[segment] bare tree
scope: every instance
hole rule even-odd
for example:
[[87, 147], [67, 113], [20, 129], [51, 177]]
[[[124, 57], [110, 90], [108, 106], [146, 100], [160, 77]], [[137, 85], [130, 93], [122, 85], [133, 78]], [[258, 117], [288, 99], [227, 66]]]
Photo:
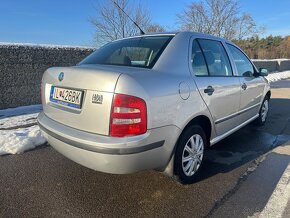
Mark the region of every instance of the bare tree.
[[258, 28], [250, 14], [245, 13], [241, 14], [239, 9], [239, 5], [237, 0], [206, 0], [204, 1], [194, 2], [187, 6], [184, 11], [177, 15], [177, 19], [180, 26], [182, 30], [185, 30], [201, 32], [211, 34], [229, 39], [240, 39], [251, 36], [257, 33], [263, 29]]
[[146, 33], [152, 33], [161, 32], [165, 32], [165, 28], [162, 26], [158, 24], [149, 24], [146, 28], [146, 30], [145, 28]]
[[[96, 28], [96, 42], [100, 45], [110, 41], [139, 34], [140, 30], [136, 26], [122, 11], [122, 9], [144, 30], [150, 27], [151, 17], [149, 11], [145, 7], [141, 5], [141, 2], [132, 1], [128, 0], [106, 0], [102, 4], [98, 5], [96, 9], [97, 15], [95, 18], [91, 18], [90, 21]], [[114, 1], [119, 5], [121, 9], [120, 9], [115, 5]]]
[[254, 21], [250, 14], [244, 12], [238, 21], [237, 26], [236, 39], [241, 40], [245, 38], [253, 36], [264, 33], [266, 28], [263, 26], [258, 27], [256, 23]]

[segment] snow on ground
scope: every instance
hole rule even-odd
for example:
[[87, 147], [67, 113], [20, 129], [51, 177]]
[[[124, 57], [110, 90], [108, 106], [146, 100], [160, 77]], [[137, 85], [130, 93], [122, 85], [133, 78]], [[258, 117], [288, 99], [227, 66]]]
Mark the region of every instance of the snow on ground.
[[25, 151], [30, 150], [36, 147], [45, 143], [46, 141], [42, 135], [36, 121], [38, 114], [41, 110], [41, 105], [33, 105], [29, 106], [24, 106], [15, 108], [11, 108], [3, 110], [0, 110], [0, 155], [9, 154], [17, 154], [22, 153]]
[[273, 82], [285, 79], [290, 78], [290, 71], [284, 71], [282, 72], [275, 72], [271, 73], [266, 77], [269, 82]]
[[290, 60], [290, 59], [282, 58], [278, 59], [250, 59], [253, 61], [285, 61]]
[[38, 113], [41, 111], [42, 111], [42, 105], [40, 104], [36, 105], [22, 106], [19, 107], [13, 108], [11, 108], [0, 110], [0, 119], [8, 117], [16, 116], [21, 115], [27, 114]]
[[22, 153], [25, 151], [30, 150], [36, 147], [45, 143], [46, 141], [42, 135], [38, 126], [39, 125], [35, 125], [30, 127], [11, 130], [0, 131], [0, 155], [9, 154], [17, 154]]
[[33, 113], [31, 114], [23, 115], [10, 117], [2, 119], [0, 119], [0, 130], [3, 130], [15, 127], [29, 125], [36, 124], [36, 119], [38, 115], [38, 113]]

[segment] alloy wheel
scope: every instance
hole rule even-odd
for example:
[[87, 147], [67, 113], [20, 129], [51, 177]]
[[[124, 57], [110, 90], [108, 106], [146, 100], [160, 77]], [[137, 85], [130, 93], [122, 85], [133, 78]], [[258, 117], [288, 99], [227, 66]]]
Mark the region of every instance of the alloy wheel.
[[202, 162], [204, 154], [204, 143], [203, 138], [198, 134], [194, 134], [196, 135], [191, 136], [184, 147], [182, 155], [182, 167], [183, 171], [186, 176], [191, 176], [195, 174], [199, 168]]
[[266, 122], [264, 121], [266, 120], [269, 108], [269, 104], [267, 99], [266, 99], [263, 104], [261, 111], [261, 118], [262, 122]]

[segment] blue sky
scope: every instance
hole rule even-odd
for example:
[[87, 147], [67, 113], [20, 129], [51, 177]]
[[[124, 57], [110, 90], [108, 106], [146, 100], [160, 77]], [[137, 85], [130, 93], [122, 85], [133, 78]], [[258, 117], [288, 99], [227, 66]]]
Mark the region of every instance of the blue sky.
[[[99, 1], [95, 0], [0, 0], [0, 42], [34, 43], [43, 44], [83, 45], [88, 46], [94, 45], [93, 39], [94, 33], [94, 28], [88, 21], [90, 17], [94, 17], [95, 13], [95, 8]], [[290, 35], [290, 0], [240, 0], [241, 11], [250, 13], [258, 25], [265, 25], [267, 29], [266, 35]], [[169, 30], [174, 28], [176, 24], [176, 14], [182, 11], [185, 6], [189, 4], [193, 0], [143, 0], [144, 3], [151, 12], [153, 22], [166, 26]]]

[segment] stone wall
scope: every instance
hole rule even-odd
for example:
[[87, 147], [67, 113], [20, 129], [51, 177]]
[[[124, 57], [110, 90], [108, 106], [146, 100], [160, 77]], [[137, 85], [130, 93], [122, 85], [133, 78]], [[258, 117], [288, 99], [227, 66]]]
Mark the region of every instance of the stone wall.
[[93, 48], [61, 46], [44, 46], [32, 45], [10, 44], [0, 44], [0, 109], [35, 104], [40, 104], [40, 84], [42, 75], [47, 68], [54, 66], [70, 66], [75, 65], [94, 50]]
[[[54, 66], [70, 66], [75, 65], [95, 50], [93, 48], [62, 46], [47, 46], [12, 44], [0, 44], [0, 109], [15, 107], [40, 103], [40, 83], [42, 75], [47, 68]], [[271, 72], [290, 70], [290, 60], [279, 59], [275, 60], [253, 60], [257, 68], [267, 68], [271, 74]]]

